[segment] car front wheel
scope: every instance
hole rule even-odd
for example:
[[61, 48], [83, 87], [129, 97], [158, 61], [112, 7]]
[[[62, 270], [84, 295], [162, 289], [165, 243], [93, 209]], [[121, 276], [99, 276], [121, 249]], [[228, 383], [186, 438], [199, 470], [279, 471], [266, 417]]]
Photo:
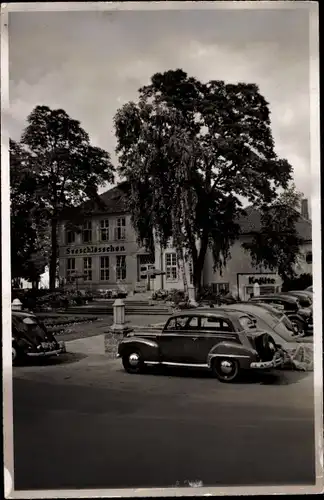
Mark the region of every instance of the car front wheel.
[[232, 382], [238, 380], [240, 376], [240, 368], [239, 363], [236, 359], [223, 357], [223, 358], [218, 357], [213, 360], [211, 367], [213, 375], [217, 377], [221, 382]]
[[143, 370], [144, 365], [142, 357], [139, 351], [129, 351], [129, 352], [125, 354], [122, 358], [123, 367], [128, 373], [135, 374], [141, 373]]

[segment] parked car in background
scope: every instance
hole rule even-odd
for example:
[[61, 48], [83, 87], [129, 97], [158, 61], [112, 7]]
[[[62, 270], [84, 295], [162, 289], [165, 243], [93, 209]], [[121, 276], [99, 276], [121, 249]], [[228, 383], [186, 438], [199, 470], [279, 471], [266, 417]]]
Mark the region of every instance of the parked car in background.
[[299, 333], [305, 335], [313, 335], [313, 316], [311, 308], [302, 308], [298, 297], [290, 295], [286, 295], [282, 293], [275, 294], [263, 295], [251, 298], [248, 302], [255, 303], [264, 303], [276, 308], [285, 314], [290, 320], [296, 328]]
[[264, 330], [272, 336], [277, 344], [284, 348], [287, 347], [291, 348], [291, 346], [297, 343], [306, 341], [313, 342], [310, 338], [305, 338], [297, 332], [293, 325], [287, 316], [280, 311], [268, 305], [264, 304], [244, 302], [226, 306], [221, 306], [222, 309], [227, 310], [235, 310], [249, 315], [256, 320], [257, 327]]
[[256, 323], [250, 316], [239, 311], [211, 310], [212, 309], [197, 310], [174, 314], [167, 321], [162, 331], [157, 333], [133, 332], [125, 336], [119, 344], [118, 355], [122, 360], [125, 370], [130, 373], [137, 373], [142, 372], [146, 364], [171, 365], [175, 366], [208, 368], [221, 382], [233, 382], [239, 378], [243, 370], [258, 369], [273, 369], [282, 365], [284, 361], [284, 354], [277, 346], [272, 336], [264, 330], [257, 328]]
[[66, 351], [64, 342], [58, 342], [52, 333], [47, 330], [45, 326], [38, 319], [33, 313], [22, 311], [12, 310], [12, 360], [13, 364], [19, 363], [29, 358], [36, 357], [46, 357], [58, 355], [65, 353]]
[[281, 294], [290, 296], [298, 298], [300, 306], [303, 308], [311, 308], [313, 303], [312, 298], [312, 294], [311, 292], [297, 291], [293, 291], [285, 292], [281, 292]]

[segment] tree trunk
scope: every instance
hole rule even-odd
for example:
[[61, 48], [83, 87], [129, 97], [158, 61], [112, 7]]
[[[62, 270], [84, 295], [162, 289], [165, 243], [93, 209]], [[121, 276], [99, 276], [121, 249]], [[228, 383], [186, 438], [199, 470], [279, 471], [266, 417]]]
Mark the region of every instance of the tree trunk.
[[196, 298], [198, 298], [200, 294], [202, 286], [202, 274], [204, 266], [208, 245], [208, 234], [204, 233], [201, 240], [201, 245], [197, 259], [193, 264], [194, 270], [193, 268], [194, 274], [194, 284], [196, 293]]
[[196, 299], [199, 298], [200, 292], [201, 294], [202, 282], [202, 277], [203, 265], [202, 267], [199, 261], [197, 261], [196, 265], [192, 266], [194, 267], [193, 274], [193, 278], [195, 290], [195, 295]]
[[189, 296], [188, 285], [187, 275], [186, 274], [185, 261], [183, 249], [182, 247], [178, 252], [178, 258], [180, 263], [183, 282], [184, 288], [184, 293], [186, 298], [190, 297]]
[[51, 221], [51, 252], [49, 270], [49, 286], [51, 290], [54, 290], [56, 286], [56, 278], [57, 256], [57, 219], [54, 215]]

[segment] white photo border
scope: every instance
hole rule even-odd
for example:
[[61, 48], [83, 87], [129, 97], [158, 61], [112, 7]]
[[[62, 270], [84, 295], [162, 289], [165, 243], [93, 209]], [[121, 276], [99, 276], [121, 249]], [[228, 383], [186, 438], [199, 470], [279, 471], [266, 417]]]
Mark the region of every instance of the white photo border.
[[[66, 498], [113, 497], [146, 497], [203, 496], [285, 494], [306, 494], [323, 492], [323, 405], [322, 392], [323, 388], [322, 310], [321, 261], [321, 217], [319, 105], [319, 47], [318, 2], [301, 1], [258, 1], [180, 2], [176, 1], [158, 2], [97, 2], [77, 3], [71, 2], [47, 3], [2, 3], [1, 10], [1, 169], [2, 263], [2, 323], [3, 339], [2, 343], [3, 361], [3, 409], [5, 498]], [[311, 115], [311, 172], [313, 183], [311, 206], [312, 210], [313, 284], [315, 290], [314, 299], [314, 389], [315, 418], [316, 485], [310, 486], [218, 487], [175, 488], [107, 489], [81, 490], [43, 490], [21, 491], [14, 490], [13, 424], [11, 332], [10, 214], [9, 153], [9, 138], [6, 120], [10, 113], [9, 104], [8, 13], [17, 12], [98, 11], [151, 10], [180, 10], [185, 9], [198, 10], [222, 9], [227, 10], [264, 9], [305, 9], [309, 11], [310, 27], [310, 93]]]

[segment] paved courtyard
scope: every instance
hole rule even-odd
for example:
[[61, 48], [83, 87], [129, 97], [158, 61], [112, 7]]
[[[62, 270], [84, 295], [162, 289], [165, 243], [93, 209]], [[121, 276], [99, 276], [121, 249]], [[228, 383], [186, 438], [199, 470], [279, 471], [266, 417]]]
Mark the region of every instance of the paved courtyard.
[[108, 360], [104, 354], [73, 351], [62, 359], [54, 359], [38, 366], [18, 367], [14, 369], [14, 423], [15, 477], [16, 489], [98, 488], [187, 486], [188, 481], [197, 481], [206, 485], [301, 484], [314, 482], [314, 442], [312, 373], [288, 372], [247, 379], [237, 384], [222, 384], [204, 372], [196, 370], [150, 370], [144, 375], [130, 375], [124, 372], [119, 360]]

